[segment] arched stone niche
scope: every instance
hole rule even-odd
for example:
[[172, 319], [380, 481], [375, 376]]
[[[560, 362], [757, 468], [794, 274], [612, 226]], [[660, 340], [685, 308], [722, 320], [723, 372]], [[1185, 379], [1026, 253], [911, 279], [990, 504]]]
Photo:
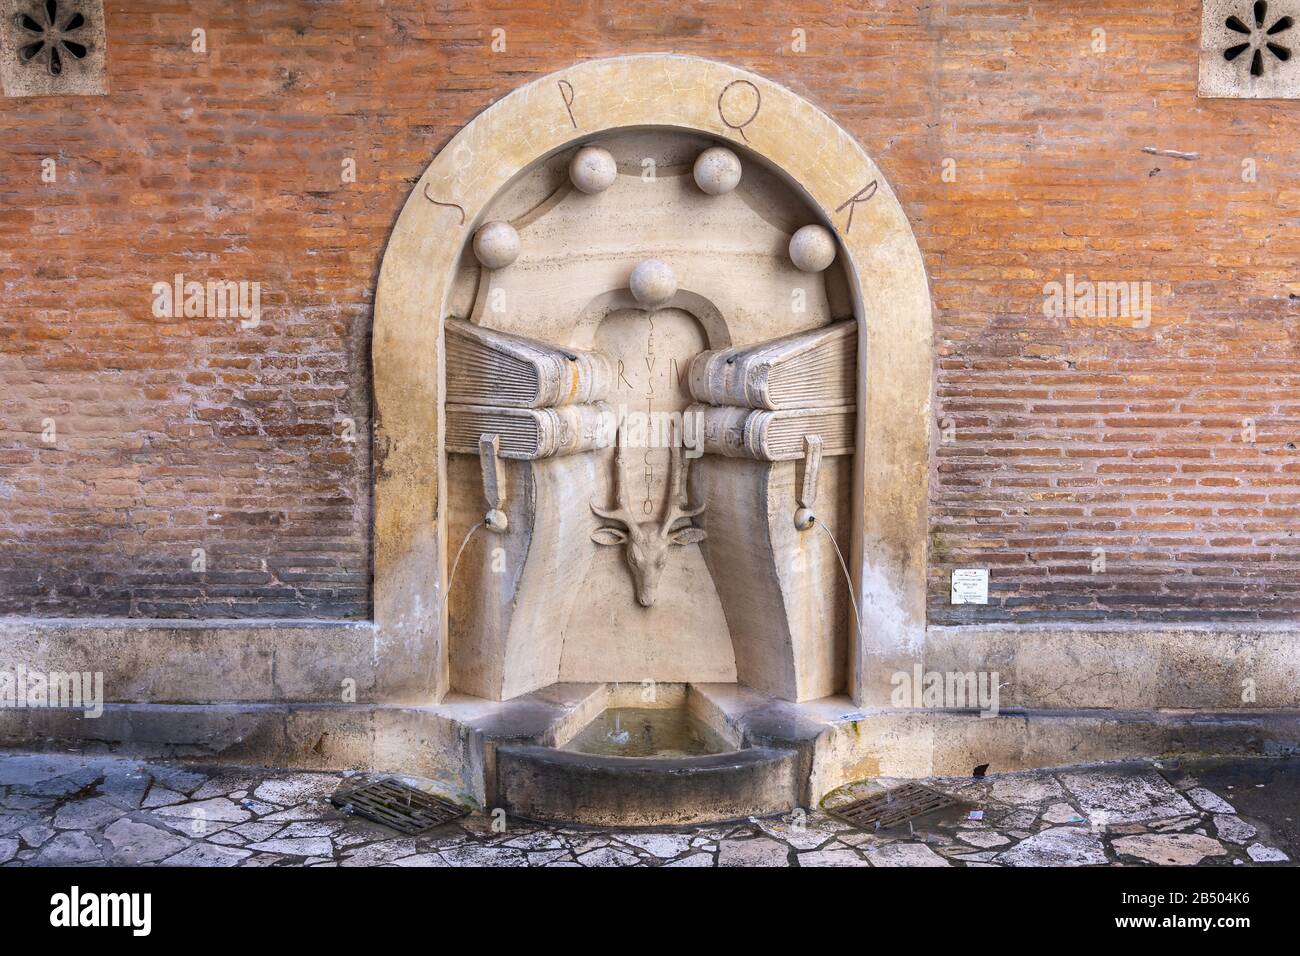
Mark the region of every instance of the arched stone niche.
[[[698, 58], [653, 54], [587, 62], [515, 90], [465, 126], [430, 164], [403, 209], [386, 249], [376, 298], [373, 352], [376, 412], [374, 548], [375, 662], [382, 701], [435, 703], [455, 688], [493, 699], [510, 697], [560, 678], [620, 680], [635, 674], [563, 671], [562, 650], [504, 639], [481, 668], [453, 665], [444, 589], [462, 537], [452, 512], [462, 516], [466, 463], [446, 454], [445, 318], [475, 310], [482, 288], [466, 289], [465, 255], [477, 228], [498, 214], [502, 201], [582, 145], [602, 140], [625, 143], [636, 135], [671, 135], [684, 144], [724, 144], [799, 199], [838, 239], [843, 308], [858, 323], [856, 410], [846, 519], [838, 526], [862, 624], [849, 623], [842, 647], [844, 683], [861, 706], [887, 705], [893, 672], [910, 669], [923, 650], [931, 350], [930, 303], [921, 257], [905, 215], [879, 171], [852, 138], [812, 104], [753, 73]], [[671, 306], [682, 337], [697, 334], [712, 350], [762, 339], [738, 313], [770, 311], [770, 288], [757, 289], [752, 303], [733, 293], [720, 303], [706, 279], [687, 276]], [[626, 293], [627, 261], [591, 264], [610, 273], [597, 295], [585, 288], [562, 334], [536, 336], [567, 348], [590, 348], [609, 338], [621, 310], [637, 306]], [[508, 501], [528, 503], [552, 487], [552, 502], [577, 482], [585, 509], [587, 498], [605, 499], [613, 450], [568, 459], [566, 465], [506, 480]], [[802, 679], [791, 673], [755, 670], [755, 648], [743, 649], [732, 625], [740, 681], [789, 700], [821, 696], [838, 678]], [[745, 486], [718, 477], [732, 466], [720, 457], [692, 479], [693, 486], [718, 481], [704, 526], [714, 538], [709, 565], [717, 566], [722, 548], [746, 546], [726, 539], [725, 501], [742, 497]], [[479, 531], [476, 538], [523, 562], [538, 529], [530, 521], [497, 537]], [[726, 664], [718, 651], [696, 675], [641, 674], [659, 680], [727, 680]], [[566, 306], [562, 288], [531, 296], [522, 267], [506, 295]], [[590, 529], [567, 526], [550, 548], [573, 551]], [[525, 228], [549, 211], [543, 202], [522, 213]], [[537, 636], [545, 624], [520, 620], [517, 634]]]

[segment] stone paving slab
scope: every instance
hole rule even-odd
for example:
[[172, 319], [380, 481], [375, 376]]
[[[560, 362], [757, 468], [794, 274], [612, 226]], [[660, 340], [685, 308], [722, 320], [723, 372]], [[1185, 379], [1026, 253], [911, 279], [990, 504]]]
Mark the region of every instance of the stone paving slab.
[[[1300, 815], [1300, 760], [1263, 758], [1179, 764], [1152, 760], [1065, 769], [918, 781], [952, 795], [960, 804], [889, 831], [863, 831], [820, 809], [724, 824], [656, 830], [603, 830], [505, 820], [477, 813], [410, 838], [334, 808], [327, 800], [336, 789], [369, 779], [368, 775], [144, 763], [113, 757], [4, 753], [0, 755], [0, 866], [183, 866], [612, 867], [639, 866], [727, 867], [1221, 866], [1295, 865], [1294, 822]], [[824, 801], [831, 808], [901, 781], [874, 779], [845, 786]]]

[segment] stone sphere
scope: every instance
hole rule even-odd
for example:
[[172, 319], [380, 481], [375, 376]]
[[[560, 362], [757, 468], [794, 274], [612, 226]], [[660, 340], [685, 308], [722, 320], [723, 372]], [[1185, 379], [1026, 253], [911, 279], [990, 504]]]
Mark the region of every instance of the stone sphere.
[[613, 156], [609, 151], [599, 147], [589, 146], [580, 149], [574, 156], [569, 167], [569, 175], [574, 186], [585, 194], [599, 193], [612, 185], [617, 175], [617, 167]]
[[652, 259], [643, 261], [636, 266], [632, 272], [629, 282], [631, 293], [638, 303], [647, 308], [655, 308], [663, 305], [672, 299], [677, 290], [677, 280], [672, 268], [662, 261]]
[[790, 259], [797, 268], [806, 272], [820, 272], [829, 267], [836, 257], [836, 241], [829, 229], [817, 224], [810, 224], [801, 228], [794, 233], [789, 243], [789, 251]]
[[477, 230], [473, 242], [475, 255], [482, 265], [490, 269], [499, 269], [509, 265], [515, 261], [520, 251], [520, 238], [515, 228], [505, 221], [492, 221], [485, 224]]
[[703, 151], [696, 160], [693, 169], [694, 180], [699, 188], [705, 193], [711, 195], [719, 195], [732, 191], [739, 183], [743, 172], [739, 157], [732, 151], [724, 147], [712, 147]]

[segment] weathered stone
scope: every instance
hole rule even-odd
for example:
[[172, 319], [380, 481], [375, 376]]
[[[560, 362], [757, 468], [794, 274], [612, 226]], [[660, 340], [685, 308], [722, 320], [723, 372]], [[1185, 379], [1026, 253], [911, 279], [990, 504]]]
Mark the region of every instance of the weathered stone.
[[1029, 837], [1010, 849], [1002, 852], [995, 858], [996, 862], [1019, 867], [1055, 866], [1083, 866], [1102, 865], [1108, 862], [1100, 836], [1088, 829], [1080, 827], [1060, 827], [1042, 831]]
[[188, 799], [185, 794], [160, 786], [154, 786], [143, 799], [141, 806], [145, 809], [150, 809], [169, 806], [184, 802]]
[[65, 804], [58, 810], [53, 820], [53, 826], [57, 829], [71, 829], [80, 830], [97, 829], [122, 816], [125, 810], [102, 798], [90, 798]]
[[101, 861], [102, 854], [94, 842], [85, 833], [76, 831], [66, 831], [59, 834], [43, 846], [35, 859], [38, 864], [44, 866], [60, 866], [77, 865]]
[[925, 844], [900, 842], [881, 846], [868, 846], [863, 849], [872, 866], [877, 867], [926, 867], [949, 866], [949, 862]]
[[1281, 850], [1258, 843], [1250, 845], [1247, 849], [1247, 855], [1254, 861], [1258, 863], [1271, 862], [1289, 862], [1289, 856]]
[[957, 832], [956, 837], [963, 842], [982, 848], [987, 848], [1003, 846], [1011, 842], [1009, 838], [995, 831], [987, 830], [980, 830], [964, 829]]
[[196, 843], [188, 848], [162, 861], [161, 865], [195, 867], [230, 867], [239, 865], [252, 854], [245, 849], [213, 845], [209, 843]]
[[154, 811], [158, 816], [168, 818], [174, 825], [192, 829], [196, 833], [204, 832], [205, 827], [212, 824], [242, 823], [249, 820], [252, 815], [228, 799], [222, 797], [178, 805], [162, 807]]
[[801, 826], [793, 824], [784, 819], [762, 818], [753, 821], [765, 834], [788, 844], [798, 850], [811, 850], [821, 847], [837, 836], [837, 830], [825, 829], [806, 824]]
[[714, 864], [714, 860], [711, 854], [703, 852], [695, 852], [674, 861], [664, 864], [664, 866], [673, 867], [712, 867]]
[[419, 849], [414, 841], [409, 839], [397, 839], [369, 845], [348, 853], [340, 863], [345, 867], [370, 866], [391, 863], [407, 856], [414, 855]]
[[500, 845], [512, 848], [533, 851], [562, 849], [565, 844], [554, 834], [544, 830], [540, 830], [531, 833], [514, 835]]
[[569, 851], [562, 849], [550, 850], [530, 852], [526, 853], [529, 867], [542, 867], [549, 863], [560, 860], [572, 860], [572, 855]]
[[268, 840], [277, 835], [285, 828], [285, 824], [272, 822], [249, 822], [233, 826], [232, 830], [249, 840], [254, 842]]
[[153, 862], [173, 855], [185, 849], [189, 844], [189, 840], [159, 828], [125, 819], [118, 819], [105, 830], [104, 835], [113, 848], [111, 863], [134, 865]]
[[318, 837], [332, 837], [347, 825], [347, 820], [320, 820], [290, 823], [277, 835], [277, 839], [294, 839]]
[[56, 832], [50, 827], [39, 823], [22, 829], [19, 834], [25, 844], [31, 847], [38, 847], [44, 844]]
[[1231, 804], [1215, 793], [1203, 787], [1186, 790], [1186, 796], [1201, 809], [1215, 814], [1235, 814], [1236, 810]]
[[660, 859], [671, 859], [680, 855], [691, 847], [691, 834], [645, 832], [647, 833], [617, 833], [611, 835], [618, 841], [641, 849]]
[[392, 863], [393, 866], [404, 867], [448, 867], [449, 865], [440, 854], [433, 852], [428, 852], [400, 858]]
[[577, 857], [577, 862], [584, 866], [591, 867], [619, 867], [640, 865], [640, 859], [632, 853], [610, 846], [589, 851]]
[[1214, 820], [1216, 832], [1218, 836], [1230, 842], [1243, 845], [1257, 834], [1257, 828], [1235, 815], [1214, 815]]
[[205, 839], [218, 845], [239, 847], [249, 843], [246, 838], [230, 830], [223, 830], [207, 835]]
[[1048, 799], [1058, 800], [1065, 797], [1060, 785], [1052, 776], [1045, 774], [1032, 775], [1000, 776], [993, 781], [989, 791], [991, 798], [1000, 802], [1014, 804], [1037, 804]]
[[160, 765], [155, 764], [150, 766], [150, 773], [156, 783], [168, 789], [189, 795], [193, 793], [207, 781], [208, 776], [201, 772], [180, 766]]
[[132, 765], [113, 768], [107, 771], [99, 787], [100, 793], [111, 802], [129, 811], [139, 808], [144, 797], [151, 785], [152, 777], [141, 765]]
[[305, 802], [327, 797], [338, 788], [338, 781], [334, 776], [325, 774], [296, 774], [289, 776], [269, 779], [260, 784], [253, 792], [254, 798], [284, 807], [292, 807]]
[[768, 838], [756, 838], [752, 839], [724, 839], [719, 842], [718, 866], [723, 867], [749, 866], [784, 867], [789, 865], [788, 856], [790, 851], [787, 845]]
[[1057, 803], [1049, 807], [1042, 815], [1044, 821], [1055, 824], [1072, 823], [1085, 823], [1087, 819], [1071, 806], [1064, 803]]
[[290, 856], [317, 856], [328, 857], [333, 855], [333, 845], [330, 839], [326, 837], [316, 837], [312, 838], [292, 839], [279, 838], [248, 845], [248, 849], [260, 852], [267, 852]]
[[1145, 834], [1118, 838], [1112, 843], [1116, 852], [1133, 856], [1161, 865], [1196, 865], [1207, 857], [1223, 855], [1227, 852], [1218, 841], [1208, 837], [1194, 834]]
[[1136, 822], [1194, 814], [1194, 808], [1162, 778], [1153, 772], [1136, 774], [1099, 770], [1061, 773], [1061, 779], [1074, 795], [1092, 824], [1102, 826], [1111, 824]]
[[523, 867], [528, 865], [527, 856], [521, 851], [509, 848], [480, 845], [463, 845], [443, 851], [442, 855], [447, 864], [454, 867], [478, 867], [493, 866]]
[[41, 824], [43, 818], [37, 814], [29, 813], [0, 813], [0, 836], [5, 836], [13, 833], [17, 833], [27, 827]]
[[5, 863], [14, 858], [17, 854], [19, 847], [19, 842], [15, 839], [0, 839], [0, 864]]
[[799, 853], [797, 857], [799, 867], [860, 867], [869, 866], [868, 862], [852, 849], [841, 847], [831, 847], [829, 848]]

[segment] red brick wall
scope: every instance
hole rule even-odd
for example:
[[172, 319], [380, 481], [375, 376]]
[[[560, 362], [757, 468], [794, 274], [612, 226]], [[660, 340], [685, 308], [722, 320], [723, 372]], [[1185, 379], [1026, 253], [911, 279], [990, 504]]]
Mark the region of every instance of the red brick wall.
[[[0, 612], [50, 615], [365, 616], [369, 592], [369, 318], [385, 238], [415, 178], [462, 122], [519, 83], [581, 58], [666, 49], [730, 60], [768, 75], [821, 104], [860, 140], [882, 168], [913, 221], [932, 282], [936, 319], [938, 443], [932, 497], [931, 620], [1265, 617], [1295, 614], [1300, 603], [1300, 362], [1296, 216], [1300, 201], [1300, 103], [1197, 100], [1198, 3], [1082, 2], [592, 4], [353, 2], [108, 2], [110, 97], [0, 101]], [[153, 317], [151, 286], [180, 272], [192, 280], [260, 281], [265, 314], [255, 330], [228, 319]], [[1153, 322], [1043, 316], [1043, 284], [1065, 277], [1151, 282]], [[992, 567], [991, 606], [948, 608], [947, 571], [960, 566]], [[1193, 161], [1143, 153], [1143, 146], [1200, 153]], [[207, 30], [207, 55], [190, 52], [192, 29]], [[489, 52], [492, 27], [505, 29], [506, 52]], [[43, 158], [57, 159], [57, 182], [41, 183]], [[341, 183], [341, 162], [355, 157], [358, 181]], [[191, 571], [193, 548], [206, 550], [207, 572]], [[1091, 51], [1094, 27], [1106, 30], [1106, 52]], [[1244, 418], [1256, 421], [1255, 444], [1240, 440]], [[790, 51], [795, 28], [806, 31], [807, 52]], [[1241, 181], [1245, 158], [1256, 160], [1258, 181]], [[45, 418], [55, 420], [56, 443], [41, 441]], [[1096, 548], [1105, 549], [1106, 571], [1091, 573]], [[344, 441], [344, 419], [353, 420], [359, 442]], [[955, 182], [943, 181], [944, 158], [955, 160]]]

